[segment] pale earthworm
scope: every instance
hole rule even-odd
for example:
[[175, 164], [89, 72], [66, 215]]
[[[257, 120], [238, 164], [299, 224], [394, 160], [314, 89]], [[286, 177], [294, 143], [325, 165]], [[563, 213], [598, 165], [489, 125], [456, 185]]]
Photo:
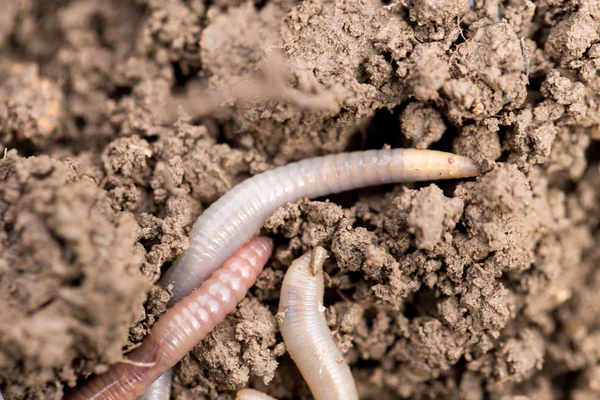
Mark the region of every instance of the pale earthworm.
[[322, 303], [324, 294], [324, 276], [322, 267], [324, 260], [327, 256], [326, 250], [321, 247], [316, 247], [313, 252], [309, 252], [294, 261], [285, 274], [281, 290], [278, 317], [281, 332], [288, 352], [300, 371], [310, 389], [315, 400], [358, 400], [358, 395], [355, 383], [349, 367], [335, 343], [328, 328], [324, 313], [325, 309]]
[[136, 400], [170, 400], [171, 391], [172, 371], [168, 370], [167, 372], [163, 374], [150, 385]]
[[235, 400], [276, 400], [276, 399], [259, 391], [252, 389], [243, 389], [239, 391], [236, 394]]
[[471, 159], [449, 153], [430, 150], [398, 149], [386, 149], [337, 154], [308, 159], [283, 166], [261, 173], [240, 183], [211, 205], [196, 221], [190, 233], [190, 247], [163, 276], [160, 283], [164, 287], [173, 284], [173, 297], [169, 305], [174, 304], [190, 293], [206, 279], [238, 248], [258, 232], [266, 218], [282, 205], [304, 198], [312, 198], [377, 184], [472, 177], [478, 175], [478, 168]]
[[153, 326], [149, 335], [143, 340], [142, 345], [131, 352], [126, 360], [111, 367], [107, 373], [97, 376], [82, 386], [70, 399], [75, 400], [129, 400], [134, 399], [163, 374], [169, 370], [212, 330], [226, 315], [234, 310], [238, 302], [244, 298], [247, 291], [253, 284], [270, 256], [273, 245], [270, 239], [263, 237], [258, 237], [249, 241], [231, 257], [225, 261], [222, 267], [218, 270], [196, 290], [165, 312]]

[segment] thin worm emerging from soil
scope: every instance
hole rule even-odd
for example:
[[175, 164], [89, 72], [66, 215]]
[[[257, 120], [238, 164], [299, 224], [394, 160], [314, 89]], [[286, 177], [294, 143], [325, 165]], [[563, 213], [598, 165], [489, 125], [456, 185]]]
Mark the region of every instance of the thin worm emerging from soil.
[[173, 296], [171, 306], [193, 291], [219, 267], [235, 250], [241, 246], [259, 230], [265, 219], [279, 207], [289, 202], [294, 202], [304, 197], [312, 198], [377, 184], [472, 177], [478, 175], [478, 168], [471, 159], [449, 153], [429, 150], [399, 149], [385, 149], [332, 155], [308, 159], [270, 170], [248, 179], [236, 186], [208, 208], [196, 221], [190, 234], [190, 247], [162, 277], [161, 282], [162, 287], [173, 284]]
[[252, 286], [270, 256], [273, 246], [272, 241], [264, 237], [257, 237], [247, 243], [230, 258], [198, 289], [182, 300], [160, 317], [140, 346], [129, 354], [127, 363], [120, 363], [112, 367], [107, 373], [98, 376], [89, 381], [70, 398], [73, 400], [129, 400], [134, 399], [163, 374], [171, 368], [222, 321], [226, 315], [234, 310], [238, 302], [244, 298], [248, 289]]
[[252, 389], [243, 389], [239, 391], [238, 391], [236, 395], [235, 400], [276, 400], [276, 399], [259, 391]]
[[327, 324], [322, 303], [324, 294], [324, 277], [322, 267], [324, 261], [327, 256], [326, 250], [321, 247], [317, 247], [294, 261], [285, 275], [281, 291], [278, 317], [281, 331], [288, 352], [296, 364], [311, 390], [315, 400], [358, 400], [358, 395], [352, 374], [341, 353], [334, 342]]
[[171, 393], [171, 386], [172, 374], [171, 370], [169, 370], [152, 383], [136, 400], [169, 400]]

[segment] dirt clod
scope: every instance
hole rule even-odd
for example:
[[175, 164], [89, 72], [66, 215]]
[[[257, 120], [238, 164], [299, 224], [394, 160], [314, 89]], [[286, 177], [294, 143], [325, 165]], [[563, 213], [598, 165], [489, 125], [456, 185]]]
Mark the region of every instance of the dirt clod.
[[127, 343], [129, 328], [141, 310], [148, 284], [140, 273], [141, 257], [136, 248], [136, 223], [130, 216], [112, 211], [105, 191], [99, 189], [95, 183], [78, 172], [79, 166], [72, 162], [61, 162], [42, 156], [35, 158], [21, 158], [13, 150], [0, 163], [0, 234], [1, 241], [0, 274], [2, 321], [11, 321], [0, 326], [0, 381], [6, 398], [58, 396], [64, 391], [61, 386], [46, 387], [49, 382], [61, 381], [74, 386], [78, 376], [100, 371], [122, 358], [121, 350]]

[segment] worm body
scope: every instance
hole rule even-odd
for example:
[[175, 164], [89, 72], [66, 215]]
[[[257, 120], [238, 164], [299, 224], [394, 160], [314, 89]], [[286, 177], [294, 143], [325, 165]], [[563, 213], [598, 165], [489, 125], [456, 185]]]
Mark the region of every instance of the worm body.
[[171, 393], [171, 386], [172, 374], [171, 369], [162, 375], [147, 388], [136, 400], [169, 400]]
[[243, 389], [239, 391], [236, 394], [235, 400], [276, 400], [276, 399], [259, 391], [252, 389]]
[[294, 261], [286, 273], [281, 290], [279, 309], [280, 328], [287, 349], [310, 388], [315, 400], [359, 400], [355, 383], [349, 367], [344, 360], [343, 356], [333, 340], [327, 325], [322, 304], [324, 293], [324, 279], [322, 267], [327, 252], [322, 248], [318, 246], [313, 252], [309, 252]]
[[139, 395], [151, 384], [174, 365], [211, 331], [229, 313], [234, 310], [238, 302], [244, 298], [248, 288], [252, 286], [268, 259], [272, 250], [272, 240], [258, 236], [247, 243], [230, 258], [224, 262], [223, 266], [191, 294], [183, 299], [161, 316], [140, 346], [131, 352], [126, 363], [120, 363], [114, 366], [106, 373], [92, 379], [73, 395], [72, 400], [125, 400], [134, 399]]
[[237, 185], [209, 207], [196, 221], [190, 234], [190, 247], [164, 275], [160, 282], [163, 287], [173, 283], [173, 297], [170, 304], [175, 304], [197, 287], [217, 269], [235, 250], [241, 246], [258, 231], [266, 218], [282, 205], [305, 197], [312, 198], [377, 184], [471, 177], [478, 175], [478, 169], [470, 159], [452, 154], [429, 150], [397, 149], [385, 149], [360, 152], [344, 153], [309, 159], [279, 167], [254, 176]]

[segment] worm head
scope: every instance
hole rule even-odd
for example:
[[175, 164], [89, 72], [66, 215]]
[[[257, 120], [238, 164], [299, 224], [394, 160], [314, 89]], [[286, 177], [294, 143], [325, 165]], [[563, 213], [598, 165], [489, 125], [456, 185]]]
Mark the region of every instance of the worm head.
[[310, 265], [310, 270], [313, 276], [317, 275], [323, 271], [323, 265], [326, 258], [328, 258], [328, 252], [322, 246], [318, 246], [313, 249]]

